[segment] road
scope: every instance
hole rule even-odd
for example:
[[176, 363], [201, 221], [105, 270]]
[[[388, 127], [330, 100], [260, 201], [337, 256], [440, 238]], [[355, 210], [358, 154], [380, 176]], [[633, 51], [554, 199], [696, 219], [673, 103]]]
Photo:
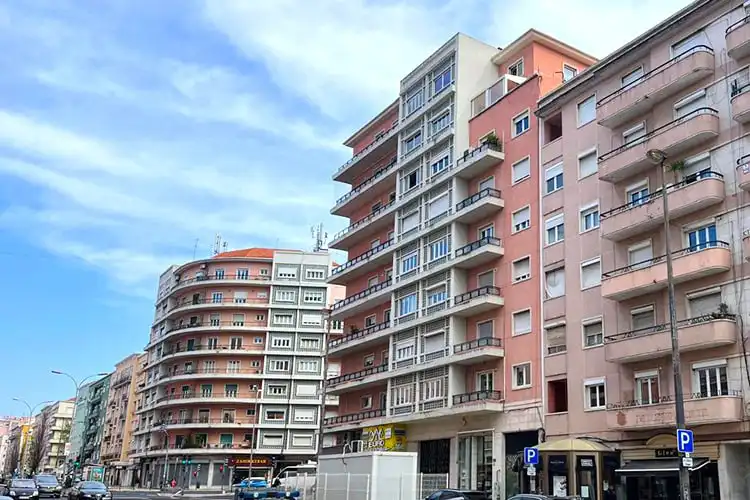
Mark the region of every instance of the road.
[[116, 487], [110, 488], [114, 500], [170, 500], [189, 499], [194, 500], [231, 500], [233, 495], [231, 493], [223, 494], [219, 491], [205, 491], [193, 490], [186, 492], [182, 495], [178, 496], [171, 493], [166, 493], [155, 490], [133, 490], [123, 489], [121, 490]]

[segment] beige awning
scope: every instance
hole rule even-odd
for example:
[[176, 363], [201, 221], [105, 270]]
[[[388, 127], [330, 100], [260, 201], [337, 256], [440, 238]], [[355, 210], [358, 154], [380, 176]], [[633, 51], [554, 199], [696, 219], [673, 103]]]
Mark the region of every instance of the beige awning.
[[537, 446], [538, 451], [543, 452], [612, 452], [613, 450], [606, 445], [592, 440], [581, 438], [566, 438], [542, 443]]

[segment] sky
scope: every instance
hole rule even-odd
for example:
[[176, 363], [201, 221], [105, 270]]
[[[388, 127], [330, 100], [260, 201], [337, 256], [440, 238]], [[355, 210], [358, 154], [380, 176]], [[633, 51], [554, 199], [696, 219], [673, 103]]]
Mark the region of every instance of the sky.
[[77, 379], [112, 370], [115, 362], [147, 344], [158, 275], [171, 264], [209, 256], [216, 233], [233, 249], [255, 246], [312, 249], [311, 226], [322, 222], [329, 236], [347, 224], [328, 212], [346, 187], [333, 182], [330, 175], [352, 154], [340, 143], [397, 97], [400, 79], [458, 31], [497, 46], [507, 45], [532, 26], [599, 58], [605, 56], [688, 3], [684, 0], [540, 0], [517, 2], [502, 0], [67, 0], [0, 0], [0, 263], [4, 269], [0, 297], [3, 325], [0, 335], [0, 416], [28, 412], [21, 399], [32, 405], [74, 396], [74, 382], [49, 371], [64, 370]]

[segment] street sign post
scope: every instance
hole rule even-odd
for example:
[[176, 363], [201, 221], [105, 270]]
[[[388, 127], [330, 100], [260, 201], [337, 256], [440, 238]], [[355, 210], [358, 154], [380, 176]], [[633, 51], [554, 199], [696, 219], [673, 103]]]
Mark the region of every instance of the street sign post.
[[527, 466], [526, 470], [529, 477], [530, 485], [530, 489], [531, 493], [536, 493], [536, 466], [539, 462], [539, 456], [537, 448], [531, 447], [524, 447], [524, 462]]
[[677, 429], [676, 433], [677, 441], [677, 449], [679, 453], [691, 454], [694, 453], [694, 438], [693, 431], [685, 429]]

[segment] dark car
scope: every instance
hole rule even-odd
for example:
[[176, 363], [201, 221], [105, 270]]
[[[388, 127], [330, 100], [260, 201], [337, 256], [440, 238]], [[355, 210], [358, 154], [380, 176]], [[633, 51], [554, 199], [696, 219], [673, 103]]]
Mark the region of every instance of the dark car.
[[39, 495], [39, 497], [43, 497], [60, 498], [62, 493], [62, 487], [59, 483], [55, 475], [47, 474], [41, 474], [34, 477]]
[[509, 498], [508, 500], [581, 500], [580, 496], [554, 497], [545, 495], [535, 494], [525, 493], [527, 494], [520, 494]]
[[77, 484], [69, 491], [68, 496], [69, 500], [110, 500], [112, 496], [106, 485], [100, 482], [94, 481], [84, 481]]
[[9, 486], [8, 496], [16, 500], [27, 499], [34, 499], [38, 498], [38, 492], [35, 481], [31, 479], [13, 479]]
[[490, 494], [484, 492], [464, 490], [444, 489], [435, 492], [426, 498], [426, 500], [490, 500]]

